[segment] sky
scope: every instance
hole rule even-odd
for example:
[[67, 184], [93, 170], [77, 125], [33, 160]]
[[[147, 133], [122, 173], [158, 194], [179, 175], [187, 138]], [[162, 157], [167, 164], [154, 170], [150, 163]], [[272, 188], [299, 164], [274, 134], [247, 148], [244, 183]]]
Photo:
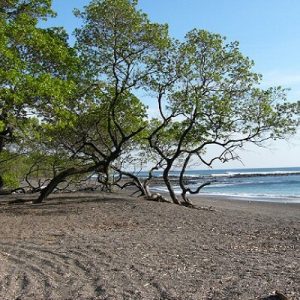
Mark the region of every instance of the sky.
[[[291, 89], [288, 93], [288, 100], [293, 101], [300, 100], [300, 0], [294, 0], [174, 0], [139, 0], [139, 8], [148, 14], [151, 21], [161, 23], [168, 23], [170, 35], [178, 39], [183, 39], [186, 33], [194, 28], [204, 29], [225, 36], [228, 41], [239, 41], [241, 52], [255, 61], [254, 71], [263, 75], [262, 88], [279, 85]], [[240, 153], [243, 163], [237, 162], [232, 162], [223, 166], [219, 165], [215, 167], [231, 168], [242, 167], [252, 168], [257, 167], [287, 167], [300, 166], [300, 128], [297, 134], [286, 141], [278, 141], [267, 144], [267, 149], [249, 147]], [[47, 26], [63, 26], [71, 36], [74, 28], [80, 26], [79, 20], [73, 16], [72, 10], [76, 7], [80, 9], [89, 3], [89, 0], [53, 0], [53, 8], [58, 14], [56, 18], [48, 21]]]

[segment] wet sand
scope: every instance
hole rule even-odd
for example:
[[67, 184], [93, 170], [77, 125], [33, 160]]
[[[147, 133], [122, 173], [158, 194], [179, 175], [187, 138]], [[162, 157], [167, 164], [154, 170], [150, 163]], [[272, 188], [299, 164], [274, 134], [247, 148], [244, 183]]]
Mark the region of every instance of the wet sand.
[[170, 300], [207, 299], [257, 299], [270, 294], [275, 290], [281, 291], [291, 299], [300, 299], [300, 204], [288, 204], [262, 203], [211, 198], [202, 198], [193, 202], [206, 207], [212, 206], [215, 210], [197, 210], [170, 204], [145, 201], [121, 194], [89, 193], [54, 195], [46, 202], [39, 205], [23, 204], [8, 205], [7, 201], [13, 196], [0, 198], [0, 299], [166, 299]]

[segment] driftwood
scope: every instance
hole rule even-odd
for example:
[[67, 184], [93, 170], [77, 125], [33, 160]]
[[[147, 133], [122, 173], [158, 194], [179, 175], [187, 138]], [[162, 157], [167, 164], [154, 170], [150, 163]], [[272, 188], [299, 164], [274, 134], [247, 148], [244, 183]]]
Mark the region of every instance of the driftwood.
[[160, 194], [158, 193], [153, 193], [155, 194], [151, 194], [150, 196], [145, 197], [145, 199], [151, 201], [162, 202], [171, 203], [170, 201]]

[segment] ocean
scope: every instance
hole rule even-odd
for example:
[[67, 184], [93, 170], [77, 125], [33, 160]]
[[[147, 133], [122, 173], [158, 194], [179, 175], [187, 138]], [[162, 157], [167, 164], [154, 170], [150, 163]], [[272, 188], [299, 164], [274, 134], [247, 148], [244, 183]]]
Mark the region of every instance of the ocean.
[[[293, 168], [247, 168], [240, 169], [204, 170], [190, 170], [186, 172], [185, 176], [190, 187], [195, 188], [200, 184], [207, 181], [211, 181], [211, 185], [205, 187], [200, 191], [199, 195], [205, 195], [229, 197], [233, 199], [238, 199], [256, 201], [265, 201], [291, 203], [300, 203], [300, 167], [295, 167]], [[155, 190], [163, 192], [167, 191], [165, 187], [162, 185], [155, 187]], [[179, 176], [179, 171], [172, 171], [171, 175], [175, 177]], [[180, 193], [179, 186], [175, 186], [176, 193]], [[160, 177], [162, 173], [158, 172], [154, 175]]]

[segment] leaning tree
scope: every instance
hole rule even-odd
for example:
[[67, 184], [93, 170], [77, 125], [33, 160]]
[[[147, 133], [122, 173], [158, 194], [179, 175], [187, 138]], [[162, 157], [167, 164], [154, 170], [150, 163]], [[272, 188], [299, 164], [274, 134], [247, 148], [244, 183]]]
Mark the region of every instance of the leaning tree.
[[150, 22], [146, 16], [136, 8], [137, 1], [119, 0], [94, 0], [81, 12], [77, 10], [76, 15], [82, 19], [84, 25], [76, 31], [76, 42], [75, 46], [81, 65], [76, 84], [76, 92], [60, 101], [48, 101], [39, 111], [43, 120], [41, 124], [44, 133], [42, 143], [47, 144], [49, 151], [60, 151], [70, 161], [71, 165], [57, 173], [40, 195], [36, 203], [43, 201], [57, 186], [60, 182], [75, 174], [86, 174], [92, 172], [101, 172], [106, 173], [110, 164], [119, 157], [126, 146], [147, 127], [146, 108], [135, 95], [137, 91], [143, 89], [149, 80], [150, 76], [157, 71], [152, 63], [170, 43], [167, 32], [167, 27]]
[[[210, 166], [217, 160], [224, 162], [238, 158], [237, 150], [250, 143], [260, 146], [269, 139], [281, 139], [294, 133], [299, 122], [299, 103], [288, 103], [286, 99], [285, 90], [279, 87], [271, 88], [265, 90], [259, 87], [261, 77], [252, 71], [253, 62], [241, 54], [237, 42], [228, 43], [219, 35], [200, 30], [193, 30], [186, 35], [186, 40], [178, 45], [175, 54], [166, 53], [166, 59], [157, 63], [162, 75], [152, 77], [151, 85], [152, 89], [156, 90], [159, 114], [158, 118], [153, 120], [148, 140], [150, 149], [160, 157], [163, 170], [163, 179], [173, 203], [191, 205], [187, 194], [196, 194], [210, 182], [205, 182], [194, 190], [185, 184], [184, 175], [191, 163], [199, 162], [206, 166]], [[170, 171], [179, 164], [180, 168], [179, 185], [182, 191], [180, 199], [175, 193], [170, 179]]]

